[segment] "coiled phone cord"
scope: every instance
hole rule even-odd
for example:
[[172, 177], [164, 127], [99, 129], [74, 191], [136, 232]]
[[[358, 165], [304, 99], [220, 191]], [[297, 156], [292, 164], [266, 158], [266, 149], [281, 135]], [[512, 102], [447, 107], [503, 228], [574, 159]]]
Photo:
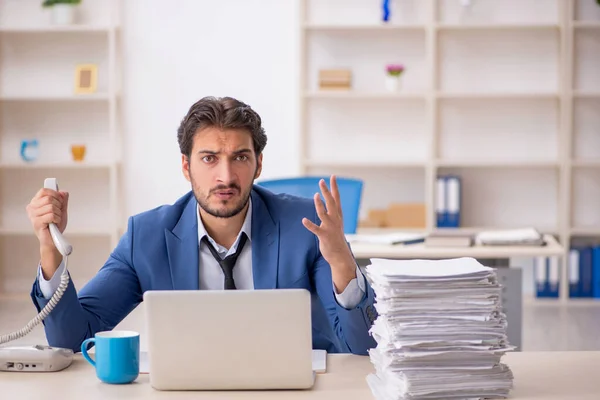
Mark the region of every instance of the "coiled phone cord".
[[0, 345], [22, 338], [28, 334], [48, 316], [58, 303], [67, 289], [70, 280], [68, 272], [68, 256], [64, 256], [64, 261], [65, 265], [62, 273], [60, 277], [60, 283], [57, 289], [45, 307], [40, 311], [38, 315], [31, 320], [24, 328], [10, 334], [0, 336]]

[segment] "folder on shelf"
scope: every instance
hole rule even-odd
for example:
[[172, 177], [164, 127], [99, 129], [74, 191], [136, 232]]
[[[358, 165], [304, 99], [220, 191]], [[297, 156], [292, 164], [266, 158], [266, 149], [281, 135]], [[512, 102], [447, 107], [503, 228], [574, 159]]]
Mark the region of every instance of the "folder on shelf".
[[547, 258], [544, 256], [538, 256], [534, 258], [534, 273], [535, 283], [536, 297], [547, 297]]
[[456, 228], [460, 226], [461, 183], [460, 177], [452, 175], [446, 177], [447, 210], [447, 217], [446, 222], [448, 227]]
[[592, 296], [595, 298], [600, 298], [600, 245], [593, 246], [592, 261]]
[[436, 212], [437, 227], [446, 227], [447, 212], [446, 199], [447, 199], [446, 192], [446, 187], [445, 178], [437, 176], [437, 181], [436, 202], [435, 206]]
[[592, 297], [592, 258], [593, 254], [592, 251], [592, 247], [588, 246], [579, 249], [579, 272], [580, 282], [579, 289], [580, 297], [586, 297], [584, 298]]
[[538, 256], [534, 258], [534, 269], [536, 293], [536, 297], [543, 298], [559, 298], [560, 276], [560, 261], [558, 256], [553, 256], [549, 257], [543, 256]]
[[570, 249], [569, 253], [568, 262], [569, 293], [569, 298], [575, 298], [580, 297], [579, 287], [580, 283], [579, 274], [579, 249]]
[[552, 297], [559, 298], [560, 268], [560, 261], [558, 256], [550, 256], [548, 262], [548, 280], [547, 293], [548, 297]]

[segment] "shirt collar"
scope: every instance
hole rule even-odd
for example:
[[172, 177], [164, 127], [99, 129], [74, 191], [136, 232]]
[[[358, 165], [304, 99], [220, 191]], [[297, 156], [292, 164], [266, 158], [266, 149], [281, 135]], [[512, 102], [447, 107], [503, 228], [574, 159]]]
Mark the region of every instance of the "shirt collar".
[[250, 196], [248, 202], [248, 207], [245, 219], [240, 232], [237, 237], [231, 249], [228, 249], [220, 245], [213, 240], [207, 232], [202, 222], [199, 211], [199, 205], [196, 206], [197, 221], [198, 227], [198, 236], [199, 244], [204, 236], [207, 236], [209, 241], [219, 253], [228, 253], [226, 254], [234, 253], [237, 249], [237, 248], [242, 231], [246, 234], [248, 241], [251, 242], [251, 234], [252, 212], [252, 201]]

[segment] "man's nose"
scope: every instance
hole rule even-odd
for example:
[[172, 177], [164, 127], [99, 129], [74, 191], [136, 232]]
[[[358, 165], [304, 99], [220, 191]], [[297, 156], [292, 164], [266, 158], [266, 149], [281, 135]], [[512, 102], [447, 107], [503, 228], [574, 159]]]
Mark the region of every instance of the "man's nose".
[[231, 163], [229, 161], [225, 161], [220, 163], [219, 168], [218, 180], [223, 183], [225, 184], [229, 184], [233, 181], [234, 176]]

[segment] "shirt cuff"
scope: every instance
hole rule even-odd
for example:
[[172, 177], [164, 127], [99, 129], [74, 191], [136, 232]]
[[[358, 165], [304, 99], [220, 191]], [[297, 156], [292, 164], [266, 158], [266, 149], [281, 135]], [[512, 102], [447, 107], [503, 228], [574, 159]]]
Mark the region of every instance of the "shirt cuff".
[[356, 271], [356, 278], [352, 279], [342, 293], [338, 294], [335, 289], [335, 284], [333, 290], [338, 304], [343, 307], [347, 309], [352, 309], [356, 307], [362, 300], [364, 296], [365, 292], [365, 279], [357, 264]]
[[41, 270], [41, 265], [38, 265], [38, 282], [40, 290], [45, 299], [50, 299], [59, 287], [61, 279], [61, 276], [65, 267], [63, 260], [49, 281], [45, 279]]

